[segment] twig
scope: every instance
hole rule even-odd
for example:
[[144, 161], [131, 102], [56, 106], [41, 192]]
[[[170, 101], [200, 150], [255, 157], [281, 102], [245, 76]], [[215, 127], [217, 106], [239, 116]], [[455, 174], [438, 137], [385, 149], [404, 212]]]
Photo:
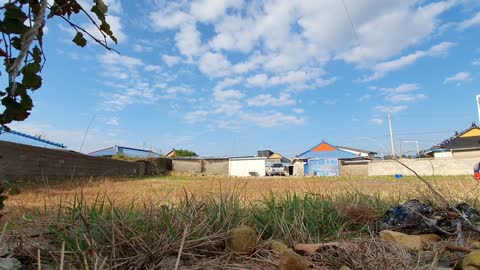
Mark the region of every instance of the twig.
[[62, 245], [61, 253], [60, 264], [60, 270], [63, 270], [64, 268], [64, 259], [65, 247], [65, 243], [63, 240]]
[[462, 229], [462, 225], [461, 221], [457, 219], [456, 222], [456, 226], [457, 240], [456, 238], [457, 243], [461, 246], [465, 246], [465, 241], [463, 231]]
[[182, 253], [183, 248], [185, 241], [187, 235], [188, 229], [189, 226], [185, 226], [183, 234], [182, 239], [178, 253], [177, 259], [176, 261], [175, 268], [173, 269], [178, 270]]
[[461, 246], [449, 245], [444, 248], [449, 251], [453, 251], [456, 252], [456, 251], [460, 252], [464, 252], [468, 253], [474, 250], [472, 249]]
[[37, 253], [38, 261], [37, 266], [38, 270], [41, 270], [41, 256], [40, 249], [37, 249]]

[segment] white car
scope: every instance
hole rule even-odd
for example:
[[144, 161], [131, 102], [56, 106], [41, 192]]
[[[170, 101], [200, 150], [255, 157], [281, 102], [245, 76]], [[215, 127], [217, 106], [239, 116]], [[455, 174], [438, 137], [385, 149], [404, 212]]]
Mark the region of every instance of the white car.
[[267, 175], [270, 176], [277, 175], [286, 176], [286, 167], [281, 163], [274, 163], [272, 166], [268, 167], [267, 168]]

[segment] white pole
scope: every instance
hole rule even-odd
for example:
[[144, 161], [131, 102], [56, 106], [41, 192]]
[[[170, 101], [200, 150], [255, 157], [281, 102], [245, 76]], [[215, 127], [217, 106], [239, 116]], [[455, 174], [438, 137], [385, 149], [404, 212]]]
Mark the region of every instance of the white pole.
[[419, 148], [418, 141], [416, 141], [417, 157], [421, 156], [419, 154]]
[[396, 158], [395, 157], [394, 140], [393, 135], [391, 119], [391, 116], [389, 112], [388, 115], [389, 128], [390, 134], [391, 148], [392, 154], [392, 158]]
[[477, 110], [479, 119], [478, 125], [480, 125], [480, 95], [476, 95]]

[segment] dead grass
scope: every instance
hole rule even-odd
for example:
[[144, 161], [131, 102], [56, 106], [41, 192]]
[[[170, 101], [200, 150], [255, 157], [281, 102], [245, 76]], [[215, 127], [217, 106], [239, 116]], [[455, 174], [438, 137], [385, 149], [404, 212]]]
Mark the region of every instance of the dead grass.
[[[350, 194], [364, 194], [393, 203], [397, 203], [410, 198], [432, 198], [431, 193], [421, 182], [412, 177], [399, 180], [392, 177], [384, 177], [366, 178], [360, 177], [314, 178], [287, 177], [255, 178], [203, 177], [176, 177], [166, 177], [152, 178], [136, 180], [117, 180], [75, 181], [68, 184], [58, 182], [54, 183], [30, 184], [22, 186], [22, 193], [15, 196], [10, 196], [6, 203], [8, 211], [24, 210], [30, 208], [42, 208], [72, 200], [76, 194], [82, 193], [86, 200], [92, 202], [99, 194], [107, 196], [117, 204], [126, 203], [143, 204], [147, 202], [170, 203], [175, 203], [184, 198], [185, 191], [199, 197], [204, 197], [234, 190], [241, 196], [241, 200], [245, 202], [251, 202], [263, 199], [265, 195], [283, 195], [287, 192], [293, 192], [297, 194], [321, 194], [332, 197], [343, 196]], [[427, 178], [434, 186], [438, 190], [453, 202], [469, 202], [476, 206], [479, 195], [476, 189], [478, 183], [470, 176], [460, 177], [431, 177]]]
[[[67, 264], [64, 269], [86, 268], [95, 269], [174, 269], [179, 249], [182, 253], [179, 269], [278, 269], [278, 255], [260, 245], [254, 255], [238, 257], [224, 251], [225, 234], [232, 228], [240, 224], [248, 224], [258, 232], [263, 240], [278, 239], [291, 246], [297, 242], [312, 243], [328, 240], [341, 240], [368, 236], [361, 240], [353, 240], [355, 250], [329, 249], [308, 258], [316, 269], [337, 269], [344, 264], [356, 269], [416, 269], [424, 267], [425, 263], [402, 249], [369, 237], [369, 224], [391, 206], [407, 199], [416, 198], [428, 200], [433, 197], [430, 190], [422, 183], [412, 178], [398, 180], [390, 177], [380, 178], [279, 178], [175, 177], [170, 176], [135, 180], [130, 179], [46, 183], [21, 186], [22, 193], [10, 197], [6, 202], [6, 214], [1, 221], [9, 223], [9, 239], [14, 239], [21, 248], [15, 252], [27, 258], [32, 266], [37, 265], [36, 258], [39, 251], [46, 264], [58, 266], [61, 256], [65, 256]], [[478, 198], [477, 182], [470, 177], [427, 178], [450, 202], [467, 202], [475, 206]], [[64, 243], [65, 253], [58, 252]]]

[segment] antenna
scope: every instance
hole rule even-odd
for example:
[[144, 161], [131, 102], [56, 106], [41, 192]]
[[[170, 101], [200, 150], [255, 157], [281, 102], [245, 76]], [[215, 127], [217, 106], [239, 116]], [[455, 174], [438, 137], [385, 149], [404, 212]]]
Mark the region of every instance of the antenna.
[[476, 95], [476, 100], [477, 106], [478, 116], [479, 118], [478, 123], [480, 126], [480, 95]]

